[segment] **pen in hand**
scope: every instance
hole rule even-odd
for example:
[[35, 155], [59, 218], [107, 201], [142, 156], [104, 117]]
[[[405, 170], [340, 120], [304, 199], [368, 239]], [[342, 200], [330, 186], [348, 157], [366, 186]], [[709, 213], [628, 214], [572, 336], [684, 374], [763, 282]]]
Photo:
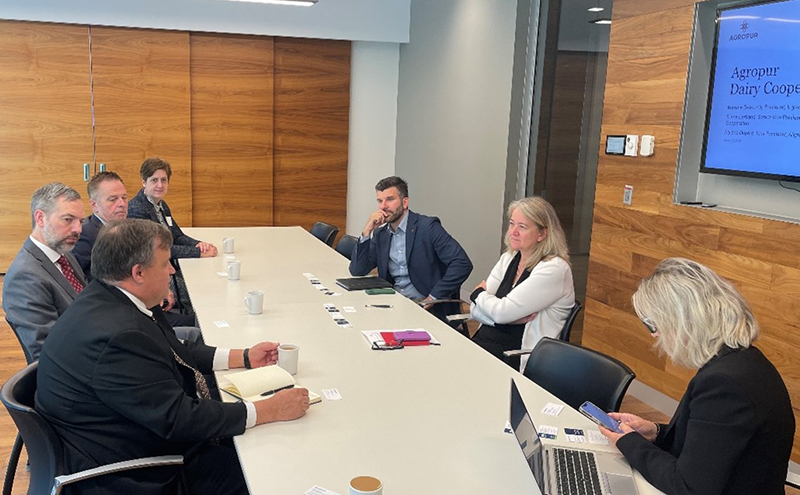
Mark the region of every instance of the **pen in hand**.
[[262, 396], [269, 396], [274, 394], [280, 391], [294, 388], [295, 384], [291, 384], [274, 390], [263, 392], [265, 393], [259, 394]]

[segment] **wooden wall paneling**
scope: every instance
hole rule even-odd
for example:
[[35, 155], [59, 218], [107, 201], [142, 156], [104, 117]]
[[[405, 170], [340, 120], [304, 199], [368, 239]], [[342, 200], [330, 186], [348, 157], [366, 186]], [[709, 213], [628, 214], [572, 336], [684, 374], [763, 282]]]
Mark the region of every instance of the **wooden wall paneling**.
[[92, 162], [91, 107], [89, 73], [89, 52], [87, 27], [39, 23], [0, 21], [0, 175], [3, 179], [0, 183], [0, 229], [3, 233], [3, 241], [0, 245], [0, 274], [5, 272], [31, 230], [30, 209], [31, 194], [44, 183], [55, 180], [61, 181], [81, 192], [88, 210], [82, 164]]
[[273, 224], [273, 41], [271, 37], [191, 33], [192, 169], [193, 220], [195, 226], [268, 226]]
[[91, 27], [96, 133], [96, 158], [98, 163], [106, 163], [109, 170], [119, 173], [125, 182], [129, 197], [133, 197], [141, 187], [139, 168], [146, 157], [161, 157], [169, 162], [173, 172], [166, 200], [180, 225], [192, 226], [191, 114], [189, 68], [189, 33], [183, 32], [103, 27]]
[[298, 225], [309, 228], [318, 220], [337, 225], [342, 235], [345, 229], [346, 212], [350, 69], [350, 42], [300, 39], [276, 38], [274, 42], [274, 107], [274, 221], [276, 225]]
[[[608, 134], [655, 134], [657, 151], [653, 157], [619, 157], [601, 154], [599, 160], [583, 340], [583, 344], [619, 358], [634, 369], [639, 380], [677, 399], [696, 370], [679, 368], [651, 349], [652, 342], [631, 308], [630, 296], [641, 278], [650, 274], [660, 260], [674, 256], [687, 257], [707, 265], [730, 280], [748, 301], [763, 331], [757, 344], [774, 363], [787, 383], [798, 418], [800, 413], [800, 339], [800, 259], [796, 247], [800, 238], [800, 225], [673, 204], [673, 193], [693, 18], [693, 2], [675, 0], [668, 2], [621, 0], [615, 3], [610, 43], [606, 93], [601, 140]], [[634, 186], [632, 206], [622, 206], [623, 185]], [[793, 460], [800, 461], [800, 432], [796, 432]]]

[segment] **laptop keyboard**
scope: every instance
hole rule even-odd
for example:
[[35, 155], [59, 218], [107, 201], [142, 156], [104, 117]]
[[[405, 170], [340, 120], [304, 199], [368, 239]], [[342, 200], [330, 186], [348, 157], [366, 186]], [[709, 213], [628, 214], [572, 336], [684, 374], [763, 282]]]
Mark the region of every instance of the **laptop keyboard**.
[[551, 452], [555, 461], [555, 470], [557, 490], [559, 495], [601, 495], [602, 491], [594, 454], [589, 452], [558, 448], [553, 448]]

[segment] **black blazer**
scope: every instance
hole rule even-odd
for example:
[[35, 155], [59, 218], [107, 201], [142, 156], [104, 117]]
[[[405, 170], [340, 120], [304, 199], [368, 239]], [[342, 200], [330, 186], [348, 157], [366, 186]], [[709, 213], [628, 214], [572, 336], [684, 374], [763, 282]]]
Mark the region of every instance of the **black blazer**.
[[[468, 256], [460, 245], [442, 226], [438, 218], [418, 214], [409, 210], [406, 237], [406, 254], [410, 279], [415, 288], [424, 296], [431, 295], [437, 299], [458, 298], [461, 286], [470, 274], [473, 266]], [[375, 229], [370, 239], [357, 244], [349, 266], [352, 275], [366, 275], [377, 266], [379, 277], [393, 283], [388, 267], [391, 236], [388, 225]]]
[[663, 427], [654, 444], [634, 432], [620, 438], [616, 445], [629, 461], [650, 483], [667, 494], [701, 494], [782, 495], [795, 428], [795, 421], [787, 389], [777, 370], [756, 347], [741, 350], [723, 349], [720, 354], [702, 367], [691, 381], [669, 425]]
[[[64, 444], [67, 468], [72, 472], [112, 462], [164, 454], [186, 454], [194, 447], [210, 439], [238, 435], [245, 431], [246, 409], [244, 403], [225, 403], [197, 398], [193, 372], [176, 363], [172, 351], [205, 374], [211, 371], [215, 349], [201, 344], [183, 344], [177, 339], [159, 309], [154, 313], [158, 324], [144, 314], [119, 290], [94, 280], [79, 296], [56, 323], [43, 347], [37, 377], [36, 409], [51, 423]], [[100, 477], [96, 483], [82, 482], [80, 493], [97, 493], [102, 486], [104, 493], [160, 493], [174, 483], [174, 469], [157, 468]]]
[[84, 220], [82, 224], [82, 231], [79, 239], [72, 252], [80, 265], [87, 280], [92, 281], [91, 270], [91, 250], [103, 225], [102, 221], [94, 214]]
[[[172, 225], [168, 227], [173, 237], [173, 245], [171, 251], [171, 256], [173, 259], [186, 258], [196, 258], [200, 257], [201, 253], [199, 248], [195, 247], [199, 241], [183, 233], [174, 217], [172, 217], [171, 211], [165, 200], [161, 200], [161, 204], [163, 208], [164, 214], [172, 219]], [[128, 218], [135, 218], [151, 220], [160, 224], [154, 205], [147, 198], [144, 193], [144, 189], [141, 189], [134, 198], [130, 200], [128, 207]]]

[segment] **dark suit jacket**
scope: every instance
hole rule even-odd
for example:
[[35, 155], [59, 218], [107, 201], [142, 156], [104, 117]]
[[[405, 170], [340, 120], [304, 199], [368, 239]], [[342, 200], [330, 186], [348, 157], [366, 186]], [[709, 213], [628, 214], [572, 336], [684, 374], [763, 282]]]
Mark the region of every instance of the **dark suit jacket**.
[[[165, 215], [172, 218], [172, 226], [168, 226], [173, 238], [173, 245], [171, 251], [171, 257], [175, 259], [182, 258], [199, 258], [201, 253], [199, 248], [195, 247], [199, 241], [183, 233], [174, 217], [172, 217], [171, 211], [166, 202], [162, 200], [161, 204]], [[130, 200], [128, 207], [128, 218], [133, 218], [148, 219], [160, 223], [155, 207], [150, 202], [145, 195], [142, 188], [135, 197]]]
[[635, 432], [625, 435], [616, 443], [619, 449], [636, 469], [654, 486], [668, 494], [701, 494], [782, 495], [795, 428], [795, 422], [788, 392], [778, 372], [756, 347], [736, 351], [726, 348], [702, 368], [691, 381], [670, 424], [663, 428], [653, 445]]
[[[410, 279], [415, 288], [423, 295], [431, 295], [439, 300], [459, 296], [460, 287], [472, 271], [473, 266], [466, 253], [457, 241], [446, 232], [438, 218], [418, 214], [409, 210], [406, 237], [406, 254]], [[369, 240], [359, 243], [354, 251], [350, 265], [350, 273], [357, 276], [366, 275], [377, 266], [379, 277], [394, 284], [388, 268], [391, 237], [389, 226], [385, 225], [375, 230]]]
[[72, 252], [80, 265], [87, 280], [91, 281], [91, 250], [103, 225], [102, 221], [94, 214], [84, 220], [82, 224], [82, 231], [79, 239]]
[[[8, 320], [14, 327], [28, 355], [34, 360], [38, 359], [42, 344], [56, 321], [78, 295], [74, 288], [55, 265], [28, 237], [7, 271], [3, 286], [3, 301], [2, 305]], [[66, 256], [77, 278], [86, 286], [86, 282], [83, 272], [76, 259], [69, 252]]]
[[[73, 472], [111, 462], [163, 454], [186, 454], [190, 448], [210, 439], [237, 435], [245, 432], [246, 408], [243, 403], [225, 403], [197, 398], [193, 372], [176, 363], [172, 351], [205, 374], [211, 371], [215, 349], [201, 344], [185, 345], [177, 340], [159, 309], [154, 313], [158, 324], [145, 315], [119, 290], [95, 280], [77, 298], [54, 327], [42, 350], [38, 371], [37, 410], [51, 423], [64, 444], [68, 471]], [[103, 487], [102, 493], [158, 493], [173, 482], [174, 470], [158, 468], [102, 477], [102, 481], [81, 483], [80, 493], [97, 493], [98, 485]]]

